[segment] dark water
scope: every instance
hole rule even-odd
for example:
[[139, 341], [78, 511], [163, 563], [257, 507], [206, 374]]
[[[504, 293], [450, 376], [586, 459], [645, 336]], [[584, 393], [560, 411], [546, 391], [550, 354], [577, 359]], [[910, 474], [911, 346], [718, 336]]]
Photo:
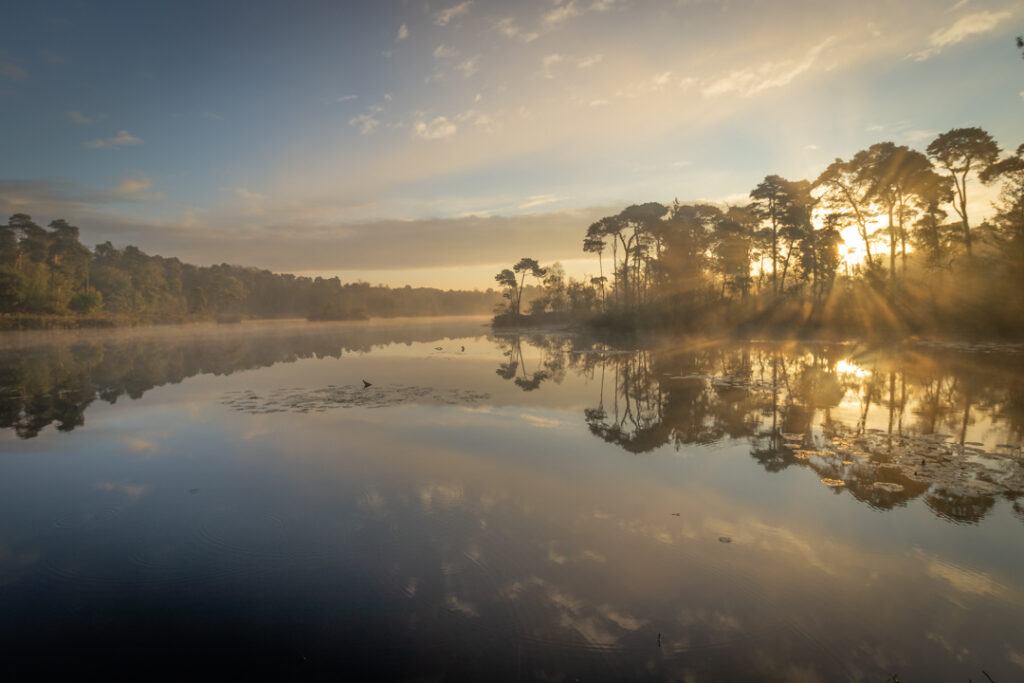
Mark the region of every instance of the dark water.
[[881, 350], [853, 344], [689, 344], [663, 339], [610, 345], [564, 334], [492, 338], [478, 318], [384, 323], [232, 325], [88, 334], [10, 335], [0, 338], [0, 672], [5, 681], [88, 675], [105, 679], [268, 677], [279, 679], [580, 681], [647, 680], [905, 681], [1024, 681], [1024, 354], [1016, 347], [906, 344]]

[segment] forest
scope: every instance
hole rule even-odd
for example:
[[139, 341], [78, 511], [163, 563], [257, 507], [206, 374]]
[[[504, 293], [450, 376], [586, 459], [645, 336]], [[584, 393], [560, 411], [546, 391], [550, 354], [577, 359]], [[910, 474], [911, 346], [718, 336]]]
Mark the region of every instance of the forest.
[[[507, 302], [493, 322], [499, 327], [570, 321], [613, 329], [666, 328], [697, 332], [728, 330], [747, 334], [769, 333], [903, 336], [916, 334], [1014, 336], [1024, 331], [1024, 147], [1005, 153], [989, 133], [979, 128], [957, 128], [937, 136], [923, 152], [891, 142], [876, 143], [846, 159], [837, 159], [812, 180], [792, 180], [769, 174], [751, 190], [746, 205], [722, 206], [705, 203], [635, 204], [591, 224], [583, 236], [582, 250], [597, 257], [597, 277], [567, 280], [559, 263], [544, 267], [527, 256], [494, 276]], [[972, 219], [973, 198], [981, 185], [998, 190], [993, 214], [980, 223]], [[540, 285], [542, 292], [528, 301], [529, 285]]]
[[338, 278], [304, 277], [233, 265], [194, 266], [173, 258], [149, 255], [133, 245], [118, 249], [108, 241], [90, 250], [79, 241], [79, 228], [60, 218], [44, 229], [25, 214], [14, 214], [0, 229], [0, 327], [82, 326], [208, 320], [232, 322], [247, 318], [307, 318], [319, 320], [343, 320], [379, 317], [490, 314], [500, 299], [495, 291], [463, 291], [426, 288], [373, 286], [364, 282], [342, 284]]

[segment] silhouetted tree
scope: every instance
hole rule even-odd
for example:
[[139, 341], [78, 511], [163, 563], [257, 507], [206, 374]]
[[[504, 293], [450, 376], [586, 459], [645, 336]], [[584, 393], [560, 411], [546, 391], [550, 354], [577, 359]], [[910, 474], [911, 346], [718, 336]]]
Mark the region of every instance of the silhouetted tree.
[[887, 238], [889, 243], [891, 295], [895, 297], [897, 243], [899, 243], [905, 273], [906, 267], [907, 224], [917, 212], [919, 206], [933, 200], [941, 201], [947, 197], [947, 182], [932, 170], [931, 164], [924, 155], [905, 146], [898, 146], [888, 141], [870, 146], [858, 171], [869, 187], [864, 199], [879, 203], [887, 215]]
[[972, 239], [967, 207], [967, 178], [971, 171], [984, 174], [989, 166], [996, 162], [999, 156], [999, 147], [989, 134], [979, 127], [953, 129], [936, 137], [927, 147], [928, 156], [937, 164], [948, 173], [953, 182], [955, 190], [952, 201], [952, 206], [961, 219], [962, 233], [967, 254], [970, 256], [972, 251]]
[[826, 209], [835, 214], [846, 214], [851, 218], [865, 247], [867, 265], [869, 269], [874, 265], [871, 252], [871, 244], [873, 237], [868, 230], [868, 225], [874, 218], [869, 197], [871, 186], [867, 176], [861, 171], [868, 163], [867, 151], [861, 151], [848, 162], [837, 158], [815, 181], [812, 187], [824, 189], [821, 199]]

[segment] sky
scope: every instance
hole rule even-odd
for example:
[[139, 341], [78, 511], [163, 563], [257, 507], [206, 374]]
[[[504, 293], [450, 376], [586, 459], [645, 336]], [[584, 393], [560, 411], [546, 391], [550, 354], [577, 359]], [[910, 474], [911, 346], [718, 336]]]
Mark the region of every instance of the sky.
[[[225, 262], [288, 272], [388, 284], [482, 289], [494, 285], [493, 274], [524, 256], [563, 263], [571, 275], [596, 274], [598, 264], [581, 250], [588, 224], [636, 202], [681, 200], [745, 203], [750, 190], [766, 175], [813, 179], [831, 162], [886, 139], [922, 150], [937, 134], [958, 127], [981, 126], [1007, 150], [1024, 142], [1024, 63], [1013, 39], [1024, 32], [1024, 5], [1008, 0], [813, 2], [790, 0], [454, 0], [153, 2], [8, 0], [0, 27], [0, 213], [29, 213], [40, 225], [61, 217], [79, 226], [85, 245], [112, 242], [202, 265]], [[991, 193], [978, 188], [976, 216], [987, 211]]]

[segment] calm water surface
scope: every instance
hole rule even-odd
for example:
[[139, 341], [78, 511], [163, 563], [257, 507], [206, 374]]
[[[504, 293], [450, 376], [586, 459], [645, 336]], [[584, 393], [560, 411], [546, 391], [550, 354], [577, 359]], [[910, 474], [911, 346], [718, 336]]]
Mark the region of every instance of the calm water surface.
[[0, 338], [0, 670], [6, 680], [32, 680], [60, 673], [130, 679], [264, 674], [283, 679], [592, 681], [671, 680], [900, 681], [1024, 680], [1024, 357], [1018, 347], [907, 344], [881, 349], [851, 344], [687, 343], [666, 339], [609, 344], [566, 334], [492, 336], [479, 318], [376, 323], [223, 325], [91, 333], [9, 334]]

